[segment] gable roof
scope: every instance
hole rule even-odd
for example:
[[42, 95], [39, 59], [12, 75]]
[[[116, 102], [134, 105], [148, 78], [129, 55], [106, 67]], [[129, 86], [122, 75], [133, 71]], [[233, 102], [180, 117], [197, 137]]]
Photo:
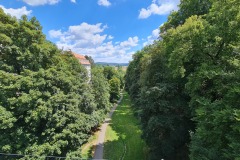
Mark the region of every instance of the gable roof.
[[82, 65], [91, 65], [89, 61], [89, 60], [86, 59], [85, 56], [75, 53], [72, 52], [73, 55], [75, 55], [73, 56], [77, 58]]

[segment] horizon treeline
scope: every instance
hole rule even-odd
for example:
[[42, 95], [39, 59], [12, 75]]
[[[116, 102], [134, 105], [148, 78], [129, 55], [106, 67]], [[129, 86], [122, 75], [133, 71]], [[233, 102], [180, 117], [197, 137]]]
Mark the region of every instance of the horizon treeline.
[[[45, 159], [44, 156], [81, 157], [81, 152], [80, 147], [89, 140], [88, 139], [104, 119], [106, 114], [110, 109], [112, 103], [117, 101], [120, 96], [120, 91], [123, 87], [124, 83], [123, 79], [124, 73], [121, 69], [116, 70], [114, 67], [100, 67], [92, 65], [91, 74], [91, 81], [89, 81], [86, 70], [72, 54], [71, 52], [59, 50], [56, 45], [48, 41], [42, 31], [42, 27], [35, 17], [28, 19], [26, 15], [19, 19], [6, 14], [0, 8], [0, 134], [0, 153], [14, 153], [25, 155], [35, 155], [35, 157], [24, 157], [21, 159]], [[16, 159], [16, 157], [5, 157], [5, 159]]]
[[164, 159], [169, 160], [240, 160], [240, 48], [240, 0], [181, 0], [178, 11], [175, 11], [170, 14], [167, 21], [160, 29], [159, 41], [157, 40], [151, 45], [145, 47], [134, 55], [133, 60], [129, 65], [126, 74], [126, 88], [134, 104], [136, 115], [140, 118], [143, 131], [143, 136], [149, 147], [149, 159], [154, 160]]

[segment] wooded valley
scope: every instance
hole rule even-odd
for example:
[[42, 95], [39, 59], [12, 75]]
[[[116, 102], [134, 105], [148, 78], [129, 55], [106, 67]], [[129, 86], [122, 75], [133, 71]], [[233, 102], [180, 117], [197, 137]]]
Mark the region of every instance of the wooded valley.
[[59, 50], [56, 45], [46, 39], [42, 31], [42, 27], [35, 17], [28, 19], [27, 15], [19, 19], [7, 15], [0, 7], [0, 153], [16, 153], [22, 155], [35, 155], [22, 157], [10, 157], [4, 159], [45, 159], [44, 156], [51, 155], [70, 158], [81, 157], [81, 147], [96, 130], [102, 122], [112, 106], [120, 97], [120, 92], [124, 87], [131, 99], [134, 113], [141, 123], [142, 136], [148, 147], [148, 159], [153, 160], [163, 159], [168, 160], [240, 160], [240, 25], [240, 0], [181, 0], [178, 11], [174, 11], [168, 16], [168, 20], [160, 28], [159, 39], [135, 53], [125, 73], [120, 67], [103, 66], [95, 65], [92, 57], [87, 57], [91, 63], [91, 80], [87, 75], [87, 71], [73, 55], [71, 51]]

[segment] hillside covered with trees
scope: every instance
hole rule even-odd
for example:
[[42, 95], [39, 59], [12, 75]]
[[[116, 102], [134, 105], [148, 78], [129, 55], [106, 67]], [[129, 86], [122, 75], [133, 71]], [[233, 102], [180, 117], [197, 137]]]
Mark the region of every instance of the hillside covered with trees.
[[[24, 155], [34, 155], [34, 157], [30, 156], [31, 159], [42, 159], [38, 156], [43, 156], [50, 155], [66, 157], [81, 157], [80, 152], [80, 147], [87, 142], [89, 137], [102, 121], [112, 105], [111, 102], [115, 102], [119, 98], [120, 90], [123, 86], [123, 73], [120, 69], [116, 70], [112, 67], [97, 67], [93, 65], [92, 70], [91, 81], [89, 82], [86, 70], [72, 54], [71, 52], [59, 50], [54, 44], [46, 40], [45, 36], [42, 32], [42, 28], [38, 21], [34, 18], [28, 19], [25, 15], [19, 20], [6, 14], [0, 8], [0, 134], [0, 149], [1, 153], [14, 153]], [[4, 157], [9, 160], [12, 157]]]
[[149, 159], [158, 160], [162, 158], [169, 160], [185, 159], [198, 160], [236, 160], [240, 158], [240, 78], [240, 0], [182, 0], [178, 11], [172, 12], [168, 18], [168, 21], [161, 27], [161, 31], [158, 40], [134, 54], [133, 60], [129, 65], [126, 75], [126, 88], [134, 104], [134, 108], [141, 121], [143, 132], [143, 137], [150, 148]]

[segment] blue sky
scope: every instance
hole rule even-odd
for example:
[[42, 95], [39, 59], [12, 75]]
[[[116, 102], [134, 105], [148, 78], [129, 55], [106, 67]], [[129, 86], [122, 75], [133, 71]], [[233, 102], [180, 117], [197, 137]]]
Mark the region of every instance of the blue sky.
[[60, 48], [66, 50], [70, 49], [75, 52], [84, 55], [91, 55], [96, 62], [117, 62], [122, 63], [130, 61], [134, 53], [142, 48], [146, 45], [151, 43], [158, 38], [159, 26], [166, 22], [168, 16], [171, 11], [176, 10], [180, 0], [0, 0], [0, 7], [7, 13], [20, 18], [24, 13], [30, 18], [34, 16], [38, 19], [43, 27], [43, 31], [47, 38], [49, 40], [53, 42]]

